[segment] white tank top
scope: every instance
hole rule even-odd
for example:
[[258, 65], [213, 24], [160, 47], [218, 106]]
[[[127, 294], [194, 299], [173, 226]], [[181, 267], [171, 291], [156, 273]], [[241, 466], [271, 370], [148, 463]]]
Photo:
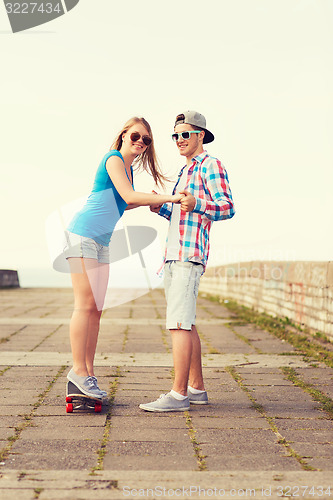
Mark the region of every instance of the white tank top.
[[[180, 242], [179, 244], [180, 235], [179, 228], [180, 218], [181, 204], [173, 204], [172, 212], [171, 216], [169, 229], [168, 234], [167, 249], [166, 260], [179, 260]], [[177, 188], [177, 192], [184, 190], [186, 186], [187, 175], [189, 167], [190, 166], [186, 166], [183, 171], [178, 184]]]

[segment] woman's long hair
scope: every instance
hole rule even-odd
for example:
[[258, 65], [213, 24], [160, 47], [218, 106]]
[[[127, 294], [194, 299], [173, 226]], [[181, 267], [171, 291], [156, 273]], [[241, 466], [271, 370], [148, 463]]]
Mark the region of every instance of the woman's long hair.
[[160, 167], [158, 163], [154, 146], [154, 142], [152, 133], [151, 128], [148, 122], [142, 117], [133, 117], [127, 121], [122, 129], [117, 136], [112, 145], [110, 149], [115, 149], [119, 151], [122, 145], [122, 135], [128, 131], [131, 127], [137, 123], [141, 123], [147, 130], [149, 135], [152, 140], [151, 144], [147, 147], [145, 151], [137, 156], [132, 164], [142, 168], [147, 172], [152, 175], [156, 185], [160, 185], [164, 189], [164, 183], [169, 180], [169, 179], [162, 174]]

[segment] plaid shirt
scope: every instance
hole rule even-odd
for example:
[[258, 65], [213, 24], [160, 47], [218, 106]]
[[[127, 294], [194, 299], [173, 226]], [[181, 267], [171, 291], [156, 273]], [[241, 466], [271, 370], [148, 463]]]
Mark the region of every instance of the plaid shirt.
[[[207, 263], [209, 252], [209, 233], [213, 221], [228, 219], [233, 217], [235, 213], [233, 206], [232, 194], [229, 185], [227, 173], [224, 167], [218, 159], [211, 157], [205, 150], [194, 158], [188, 170], [185, 190], [192, 194], [196, 200], [196, 204], [194, 208], [191, 212], [180, 211], [180, 221], [179, 230], [180, 234], [179, 261], [194, 261], [203, 264], [205, 270]], [[172, 203], [164, 203], [158, 214], [169, 220], [170, 220], [172, 211]], [[178, 176], [178, 180], [174, 188], [173, 193], [175, 193], [181, 176], [186, 165], [181, 170]]]

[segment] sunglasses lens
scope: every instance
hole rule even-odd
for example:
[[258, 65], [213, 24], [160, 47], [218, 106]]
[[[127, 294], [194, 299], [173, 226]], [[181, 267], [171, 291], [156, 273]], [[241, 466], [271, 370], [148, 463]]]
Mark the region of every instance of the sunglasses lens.
[[149, 136], [144, 136], [142, 137], [143, 143], [147, 146], [149, 146], [151, 144], [152, 140]]
[[183, 139], [189, 139], [190, 135], [190, 133], [186, 131], [181, 134]]
[[175, 142], [176, 141], [178, 140], [178, 135], [179, 134], [176, 133], [172, 134], [172, 138]]
[[131, 134], [130, 139], [134, 142], [138, 141], [140, 138], [141, 137], [139, 133], [137, 132], [135, 132]]

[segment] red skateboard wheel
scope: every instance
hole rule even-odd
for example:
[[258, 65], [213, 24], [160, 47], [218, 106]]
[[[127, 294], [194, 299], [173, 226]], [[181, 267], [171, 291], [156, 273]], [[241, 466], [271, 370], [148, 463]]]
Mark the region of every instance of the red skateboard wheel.
[[66, 408], [66, 412], [69, 413], [73, 412], [73, 404], [71, 403], [67, 403]]
[[101, 412], [102, 408], [102, 404], [100, 403], [95, 403], [95, 412], [97, 413]]

